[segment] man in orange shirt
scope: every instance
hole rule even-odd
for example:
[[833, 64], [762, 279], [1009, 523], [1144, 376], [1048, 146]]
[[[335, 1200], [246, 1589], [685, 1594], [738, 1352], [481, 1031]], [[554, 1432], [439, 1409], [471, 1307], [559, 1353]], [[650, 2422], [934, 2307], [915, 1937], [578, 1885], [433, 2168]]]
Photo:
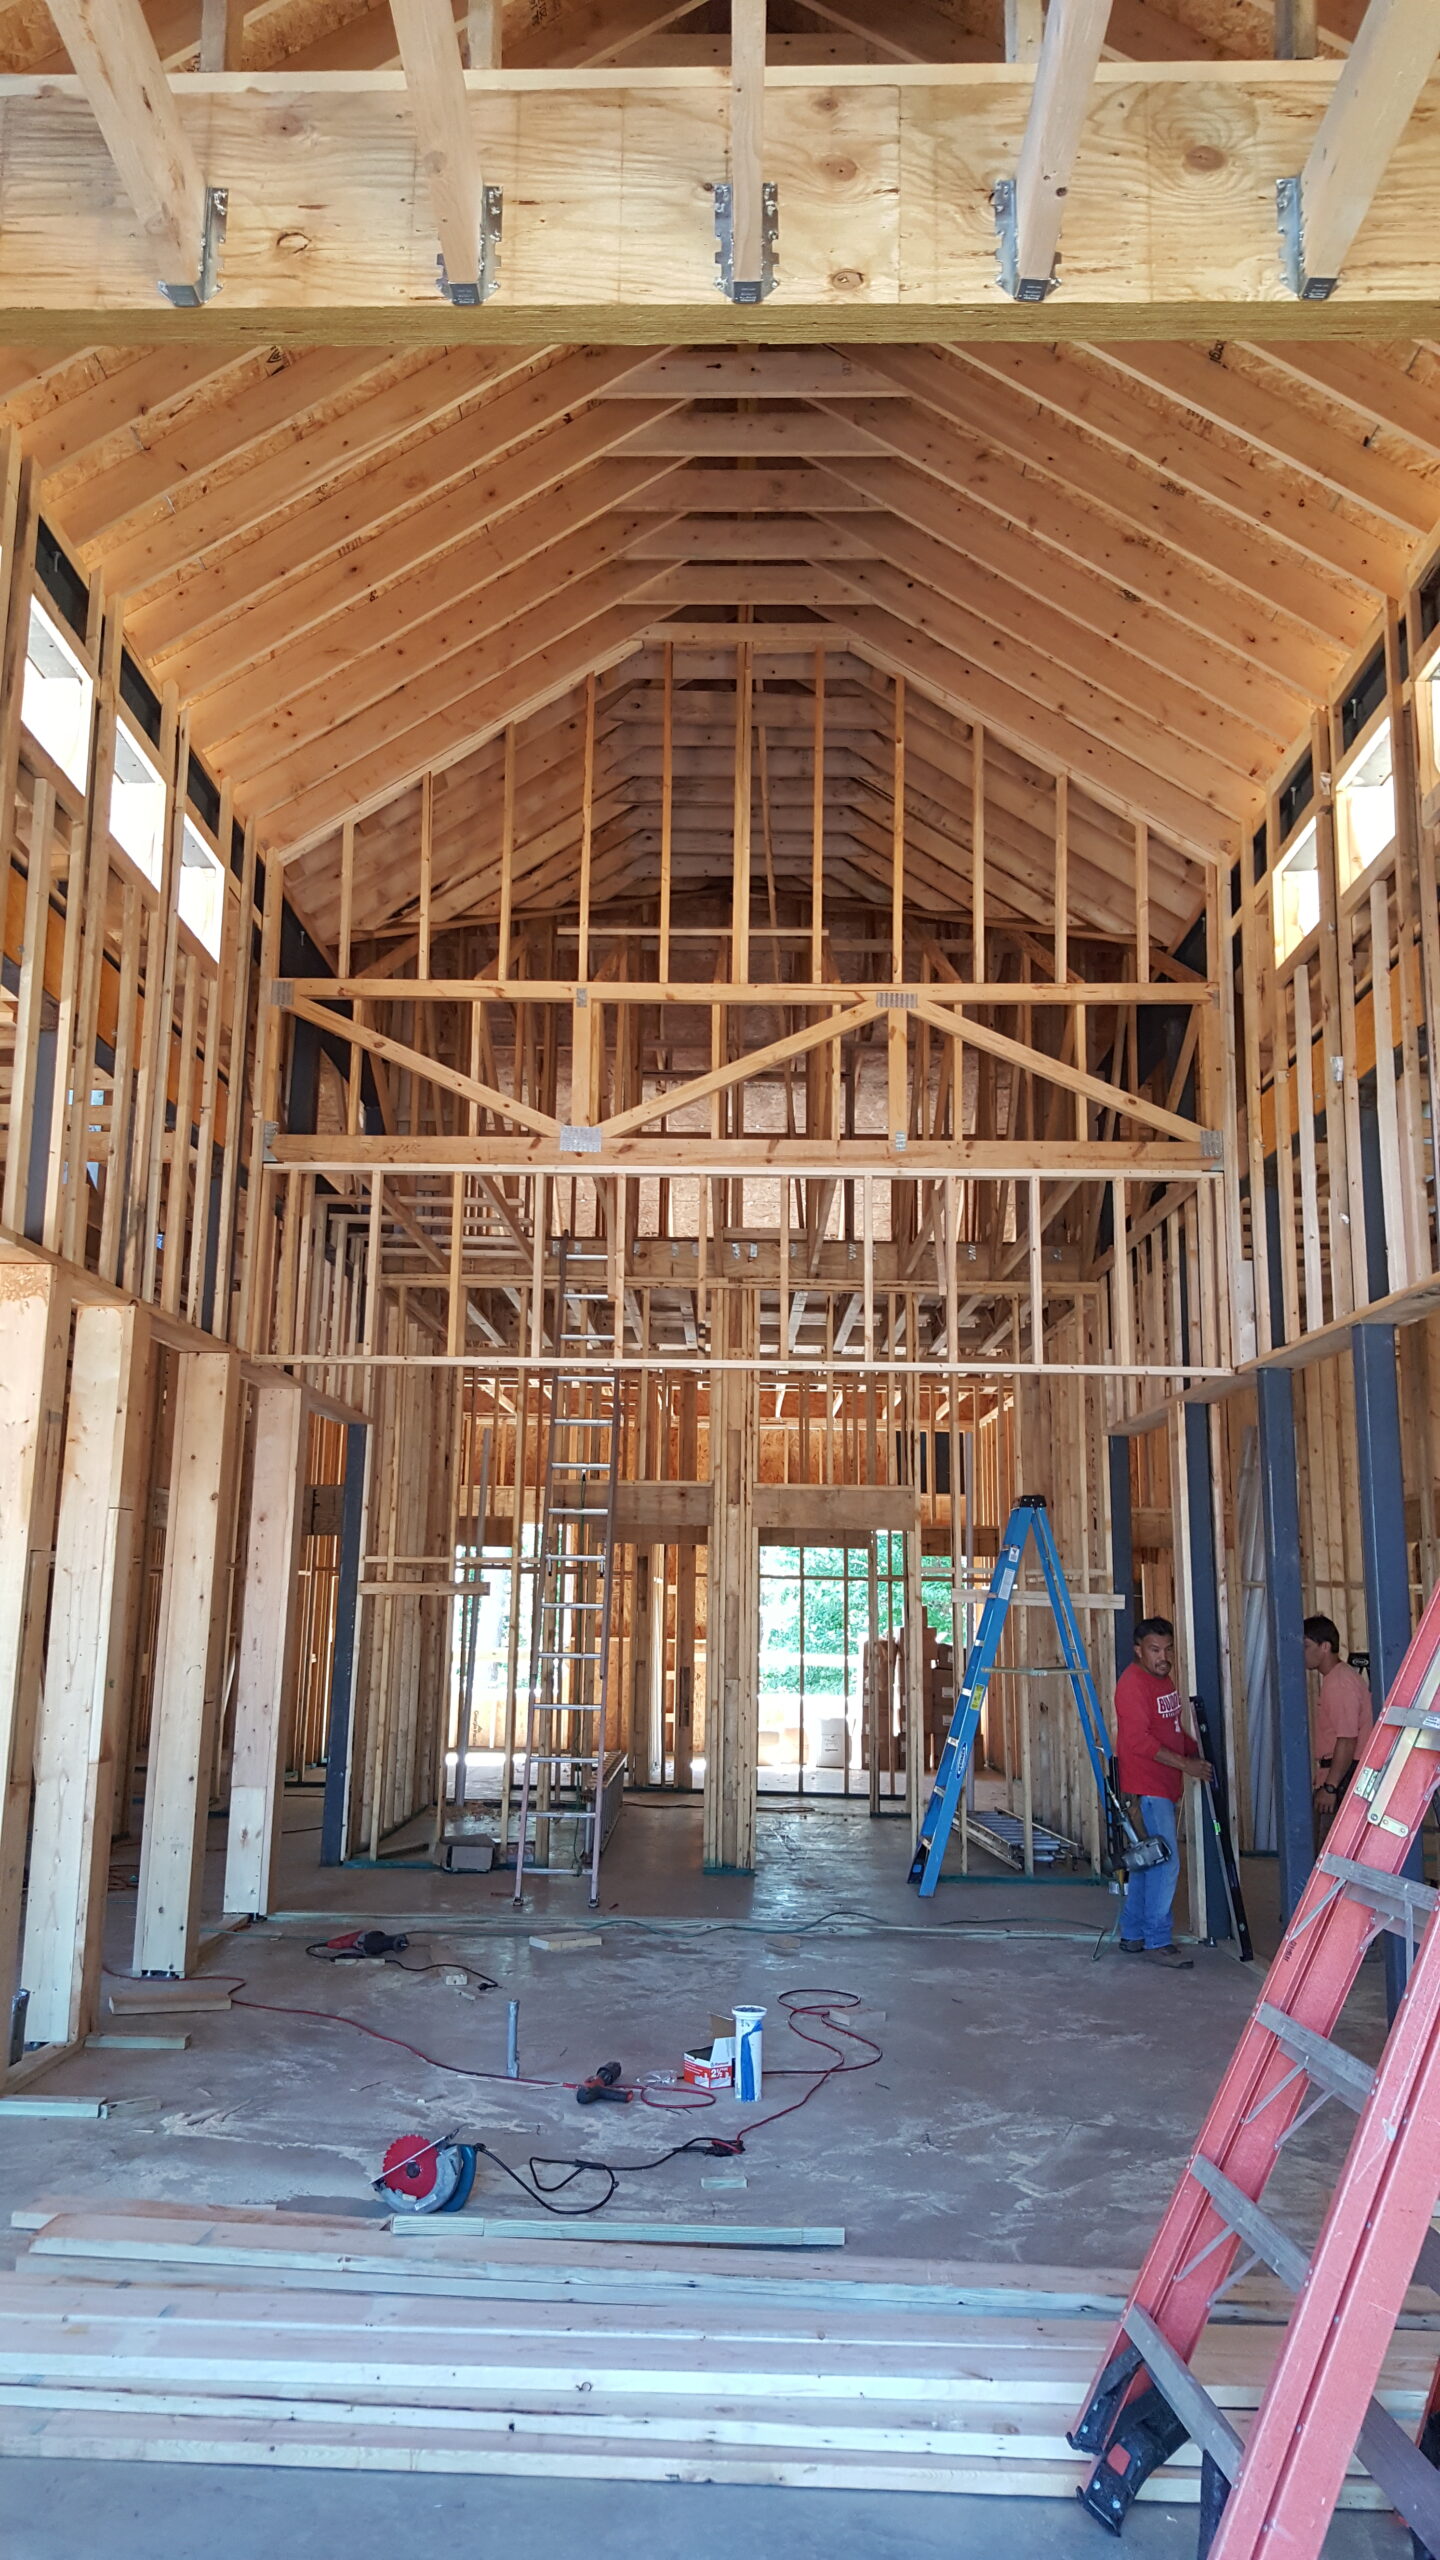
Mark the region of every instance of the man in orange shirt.
[[1178, 1876], [1176, 1809], [1187, 1780], [1204, 1782], [1213, 1772], [1181, 1720], [1181, 1702], [1173, 1679], [1173, 1627], [1168, 1620], [1155, 1616], [1138, 1622], [1133, 1637], [1135, 1659], [1117, 1681], [1115, 1694], [1117, 1782], [1141, 1833], [1166, 1841], [1170, 1854], [1162, 1864], [1130, 1874], [1121, 1919], [1121, 1950], [1168, 1969], [1191, 1969], [1194, 1960], [1172, 1942], [1171, 1912]]
[[1362, 1736], [1367, 1736], [1374, 1716], [1368, 1684], [1342, 1656], [1340, 1632], [1331, 1618], [1318, 1613], [1304, 1620], [1304, 1657], [1306, 1670], [1320, 1675], [1312, 1722], [1315, 1765], [1314, 1810], [1322, 1838], [1333, 1819], [1342, 1795], [1360, 1755]]

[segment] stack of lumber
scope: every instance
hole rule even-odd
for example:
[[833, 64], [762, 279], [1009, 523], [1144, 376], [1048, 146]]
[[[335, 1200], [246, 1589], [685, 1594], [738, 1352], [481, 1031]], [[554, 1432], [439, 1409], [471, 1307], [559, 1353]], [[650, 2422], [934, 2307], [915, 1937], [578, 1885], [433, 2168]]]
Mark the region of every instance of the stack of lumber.
[[[1064, 2441], [1108, 2337], [1112, 2280], [891, 2261], [815, 2260], [752, 2250], [610, 2247], [570, 2236], [528, 2244], [467, 2235], [463, 2220], [405, 2231], [265, 2210], [138, 2205], [57, 2208], [23, 2217], [37, 2226], [13, 2273], [0, 2277], [0, 2454], [917, 2490], [1069, 2497], [1085, 2468]], [[1211, 2324], [1196, 2369], [1243, 2431], [1279, 2347], [1278, 2303], [1259, 2296], [1249, 2317]], [[1429, 2318], [1395, 2335], [1380, 2396], [1413, 2431], [1427, 2393], [1438, 2344]], [[1155, 2499], [1194, 2502], [1199, 2470], [1189, 2447], [1149, 2485]], [[1352, 2472], [1342, 2504], [1384, 2505], [1370, 2481]]]

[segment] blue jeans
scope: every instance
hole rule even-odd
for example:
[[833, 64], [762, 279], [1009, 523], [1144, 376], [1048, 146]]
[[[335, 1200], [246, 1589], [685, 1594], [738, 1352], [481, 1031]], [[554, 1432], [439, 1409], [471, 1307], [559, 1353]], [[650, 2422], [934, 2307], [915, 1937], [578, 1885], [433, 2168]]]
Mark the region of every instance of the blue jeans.
[[1165, 1839], [1172, 1854], [1163, 1864], [1130, 1874], [1121, 1917], [1121, 1937], [1153, 1950], [1171, 1944], [1171, 1911], [1178, 1880], [1177, 1837], [1177, 1803], [1165, 1797], [1141, 1796], [1139, 1805], [1144, 1827], [1150, 1836]]

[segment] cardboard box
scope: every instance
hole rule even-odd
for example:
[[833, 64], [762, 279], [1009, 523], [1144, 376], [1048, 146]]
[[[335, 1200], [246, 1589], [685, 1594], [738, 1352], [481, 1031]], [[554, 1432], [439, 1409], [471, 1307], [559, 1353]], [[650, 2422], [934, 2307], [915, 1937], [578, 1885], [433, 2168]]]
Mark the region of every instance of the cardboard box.
[[712, 2038], [710, 2042], [684, 2054], [682, 2062], [682, 2080], [691, 2086], [712, 2091], [733, 2088], [735, 2071], [735, 2041], [733, 2017], [711, 2016]]

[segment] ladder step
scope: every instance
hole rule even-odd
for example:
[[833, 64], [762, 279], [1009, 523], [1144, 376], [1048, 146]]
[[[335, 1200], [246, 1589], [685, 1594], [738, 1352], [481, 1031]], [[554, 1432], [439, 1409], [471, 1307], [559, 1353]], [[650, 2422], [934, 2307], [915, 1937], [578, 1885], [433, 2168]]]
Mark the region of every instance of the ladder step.
[[1201, 2153], [1189, 2162], [1190, 2174], [1211, 2197], [1229, 2228], [1296, 2294], [1305, 2286], [1311, 2264], [1300, 2246], [1283, 2233], [1262, 2208]]
[[1386, 1710], [1379, 1721], [1387, 1726], [1413, 1730], [1418, 1733], [1435, 1735], [1440, 1744], [1440, 1710], [1418, 1707], [1393, 1707]]
[[1320, 1871], [1338, 1880], [1355, 1898], [1368, 1904], [1385, 1927], [1409, 1936], [1417, 1919], [1427, 1917], [1440, 1901], [1436, 1890], [1406, 1876], [1386, 1873], [1363, 1862], [1323, 1853], [1316, 1863]]
[[1374, 2082], [1374, 2072], [1356, 2057], [1265, 2001], [1257, 2009], [1259, 2021], [1270, 2028], [1287, 2053], [1302, 2066], [1312, 2083], [1359, 2113], [1367, 2102]]
[[1125, 2313], [1124, 2325], [1160, 2393], [1201, 2451], [1208, 2454], [1229, 2481], [1235, 2480], [1243, 2450], [1242, 2440], [1206, 2390], [1197, 2381], [1148, 2314], [1134, 2304]]

